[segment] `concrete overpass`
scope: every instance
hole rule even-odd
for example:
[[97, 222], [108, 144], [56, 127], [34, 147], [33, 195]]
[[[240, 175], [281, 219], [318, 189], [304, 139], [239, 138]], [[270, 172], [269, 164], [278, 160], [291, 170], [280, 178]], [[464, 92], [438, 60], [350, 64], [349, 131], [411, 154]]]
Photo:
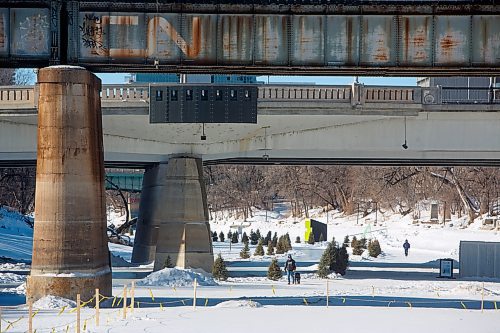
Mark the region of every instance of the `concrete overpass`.
[[[150, 164], [168, 161], [170, 155], [187, 153], [201, 157], [206, 164], [223, 163], [251, 163], [264, 164], [287, 163], [295, 164], [318, 163], [376, 164], [477, 165], [500, 165], [500, 105], [497, 92], [488, 103], [458, 104], [443, 100], [442, 88], [362, 86], [315, 86], [263, 85], [258, 88], [258, 124], [205, 124], [206, 141], [200, 140], [202, 124], [149, 124], [149, 87], [142, 85], [104, 85], [101, 94], [105, 162], [107, 166], [143, 167]], [[36, 87], [0, 87], [0, 165], [35, 165], [37, 139], [36, 134], [38, 93]], [[402, 148], [405, 138], [405, 121], [408, 150]]]

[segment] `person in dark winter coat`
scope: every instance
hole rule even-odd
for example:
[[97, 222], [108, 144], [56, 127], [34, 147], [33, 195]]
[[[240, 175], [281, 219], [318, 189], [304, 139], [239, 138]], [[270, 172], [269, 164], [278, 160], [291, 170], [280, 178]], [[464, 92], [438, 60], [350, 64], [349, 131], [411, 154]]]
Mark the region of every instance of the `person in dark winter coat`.
[[288, 257], [287, 261], [286, 261], [284, 269], [287, 274], [288, 279], [288, 283], [289, 285], [291, 280], [294, 285], [295, 283], [295, 277], [294, 272], [296, 269], [296, 264], [295, 260], [293, 260], [291, 255], [289, 253]]
[[406, 239], [403, 245], [404, 250], [405, 252], [405, 256], [408, 256], [408, 251], [410, 247], [410, 244], [407, 239]]

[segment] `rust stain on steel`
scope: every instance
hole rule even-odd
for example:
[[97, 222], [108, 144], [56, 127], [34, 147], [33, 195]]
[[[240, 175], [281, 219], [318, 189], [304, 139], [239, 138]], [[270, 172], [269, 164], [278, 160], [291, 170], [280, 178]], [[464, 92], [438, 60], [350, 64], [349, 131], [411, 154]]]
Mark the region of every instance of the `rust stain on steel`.
[[352, 51], [353, 47], [352, 43], [353, 35], [353, 18], [351, 17], [347, 17], [346, 23], [347, 41], [347, 51], [346, 49], [347, 55], [347, 63], [349, 64], [353, 62], [352, 55]]
[[4, 16], [3, 13], [0, 13], [0, 48], [6, 47], [5, 46], [5, 28], [4, 24], [5, 24], [4, 20]]
[[439, 43], [440, 51], [441, 49], [443, 55], [447, 57], [451, 57], [455, 48], [459, 45], [459, 43], [455, 38], [453, 35], [448, 33], [444, 37], [440, 39]]
[[157, 32], [159, 28], [164, 31], [167, 35], [181, 50], [184, 54], [190, 58], [194, 58], [198, 56], [201, 50], [201, 22], [200, 17], [193, 17], [192, 22], [192, 37], [191, 44], [188, 44], [182, 36], [177, 31], [173, 25], [166, 19], [162, 17], [156, 16], [149, 20], [148, 24], [147, 53], [148, 56], [154, 56], [158, 53], [156, 41], [157, 41]]
[[388, 50], [385, 44], [385, 34], [380, 32], [378, 34], [379, 38], [376, 41], [376, 47], [375, 51], [374, 58], [379, 61], [384, 62], [388, 61]]

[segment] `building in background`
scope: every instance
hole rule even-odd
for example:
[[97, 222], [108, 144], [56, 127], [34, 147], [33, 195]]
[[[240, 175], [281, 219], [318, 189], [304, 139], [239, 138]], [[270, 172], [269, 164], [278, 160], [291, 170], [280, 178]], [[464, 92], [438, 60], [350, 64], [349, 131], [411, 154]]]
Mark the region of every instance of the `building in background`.
[[471, 103], [488, 103], [499, 99], [500, 97], [496, 88], [500, 88], [500, 77], [422, 77], [417, 79], [417, 85], [423, 87], [435, 87], [440, 86], [442, 87], [441, 98], [444, 103], [462, 103], [466, 104]]
[[[256, 76], [244, 75], [238, 75], [192, 74], [186, 74], [186, 83], [204, 83], [227, 84], [256, 84], [257, 82]], [[133, 74], [127, 77], [129, 83], [179, 83], [181, 79], [180, 74], [166, 73], [136, 73], [138, 74]]]

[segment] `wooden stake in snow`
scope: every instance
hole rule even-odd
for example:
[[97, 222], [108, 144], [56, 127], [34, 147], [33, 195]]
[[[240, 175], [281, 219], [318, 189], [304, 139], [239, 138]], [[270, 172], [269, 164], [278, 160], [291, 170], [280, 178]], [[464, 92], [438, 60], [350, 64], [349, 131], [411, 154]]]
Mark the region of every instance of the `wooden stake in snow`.
[[135, 300], [135, 283], [133, 280], [131, 283], [131, 293], [130, 291], [131, 299], [131, 312], [134, 312]]
[[197, 280], [195, 277], [193, 284], [194, 293], [193, 296], [193, 308], [196, 308], [196, 292], [197, 284]]
[[123, 319], [126, 319], [127, 311], [127, 287], [128, 286], [124, 285], [123, 296]]
[[32, 303], [30, 300], [29, 305], [29, 321], [28, 319], [29, 324], [28, 331], [29, 333], [33, 333], [33, 322], [32, 324], [33, 318], [33, 310]]
[[326, 283], [326, 307], [329, 307], [329, 281], [327, 278]]
[[481, 303], [481, 312], [483, 312], [484, 308], [484, 281], [482, 284], [482, 291], [481, 298], [482, 296]]
[[100, 326], [99, 325], [99, 319], [100, 301], [99, 290], [97, 287], [95, 290], [95, 297], [96, 303], [95, 310], [96, 308], [95, 321], [96, 327]]
[[76, 333], [80, 333], [80, 311], [81, 303], [80, 294], [77, 294], [77, 307], [76, 314], [77, 312], [76, 327]]

